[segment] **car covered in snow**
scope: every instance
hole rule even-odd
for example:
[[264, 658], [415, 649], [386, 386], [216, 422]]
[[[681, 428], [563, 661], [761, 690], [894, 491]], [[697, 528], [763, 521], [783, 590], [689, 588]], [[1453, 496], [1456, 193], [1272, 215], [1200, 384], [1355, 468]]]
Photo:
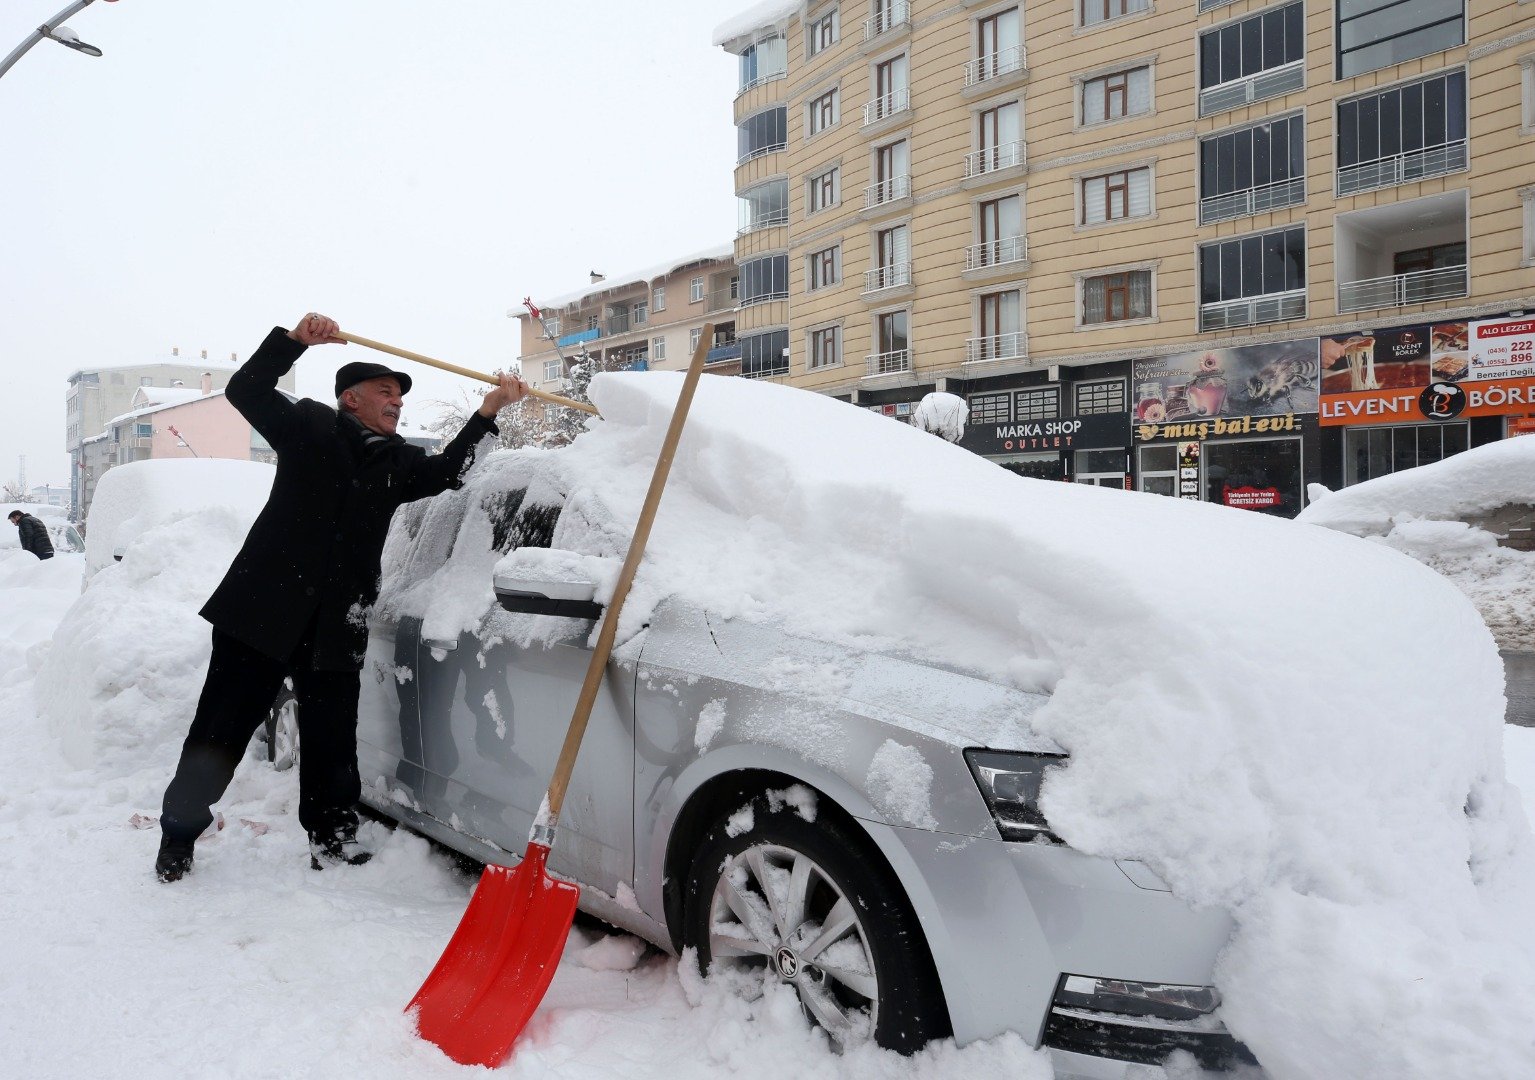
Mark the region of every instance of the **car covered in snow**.
[[[1344, 537], [1217, 506], [1019, 478], [929, 434], [819, 395], [745, 380], [705, 378], [698, 394], [572, 778], [549, 868], [580, 884], [583, 909], [708, 968], [791, 985], [809, 1017], [843, 1048], [869, 1040], [907, 1052], [948, 1033], [962, 1044], [1014, 1031], [1080, 1075], [1113, 1076], [1184, 1050], [1211, 1067], [1252, 1060], [1224, 1015], [1216, 960], [1238, 940], [1238, 959], [1289, 950], [1260, 918], [1240, 940], [1234, 915], [1278, 888], [1315, 889], [1366, 822], [1418, 821], [1423, 791], [1353, 791], [1363, 753], [1333, 737], [1366, 698], [1398, 724], [1401, 754], [1428, 753], [1448, 728], [1438, 690], [1407, 685], [1399, 666], [1361, 667], [1314, 629], [1313, 620], [1379, 619], [1404, 630], [1400, 663], [1428, 663], [1410, 630], [1425, 621], [1461, 639], [1456, 707], [1479, 716], [1497, 703], [1496, 652], [1467, 629], [1476, 614], [1422, 568]], [[390, 534], [362, 683], [358, 754], [365, 800], [379, 811], [479, 860], [515, 865], [538, 813], [680, 379], [654, 373], [599, 376], [591, 391], [604, 416], [567, 448], [493, 453], [454, 491], [401, 509]], [[1479, 775], [1471, 750], [1446, 775], [1426, 833], [1468, 827], [1464, 809]], [[1232, 980], [1252, 1033], [1253, 977], [1237, 962]], [[1288, 838], [1312, 830], [1337, 838], [1316, 853]], [[1326, 574], [1331, 587], [1318, 598], [1290, 584]]]

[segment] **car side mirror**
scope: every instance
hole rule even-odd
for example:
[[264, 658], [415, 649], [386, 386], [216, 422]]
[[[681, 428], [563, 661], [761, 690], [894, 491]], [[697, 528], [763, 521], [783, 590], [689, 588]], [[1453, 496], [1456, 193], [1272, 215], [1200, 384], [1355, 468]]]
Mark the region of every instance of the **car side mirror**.
[[596, 586], [590, 581], [550, 580], [539, 575], [523, 573], [497, 573], [494, 578], [494, 588], [499, 604], [509, 612], [567, 617], [595, 621], [602, 617], [605, 606], [593, 600]]

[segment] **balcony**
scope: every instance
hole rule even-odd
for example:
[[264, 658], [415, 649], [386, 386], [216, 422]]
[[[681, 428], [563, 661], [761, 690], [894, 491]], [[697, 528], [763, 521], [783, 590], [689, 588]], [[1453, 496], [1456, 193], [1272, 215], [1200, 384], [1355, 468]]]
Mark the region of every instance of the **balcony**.
[[864, 201], [865, 209], [873, 209], [911, 198], [911, 178], [909, 174], [898, 175], [864, 188]]
[[602, 335], [602, 330], [598, 327], [592, 327], [582, 331], [569, 333], [556, 339], [555, 345], [560, 348], [570, 347], [599, 339]]
[[1461, 265], [1339, 283], [1339, 313], [1405, 306], [1467, 296], [1469, 292], [1469, 267]]
[[873, 377], [912, 372], [912, 355], [910, 349], [902, 349], [869, 355], [866, 357], [867, 367], [867, 377]]
[[1199, 330], [1203, 332], [1244, 327], [1304, 318], [1306, 313], [1306, 289], [1201, 305], [1199, 317]]
[[607, 320], [607, 334], [616, 335], [628, 332], [631, 327], [631, 319], [628, 313], [611, 315]]
[[1006, 170], [1022, 168], [1026, 161], [1026, 152], [1024, 140], [1017, 140], [981, 149], [966, 155], [964, 162], [964, 178], [971, 179], [996, 173]]
[[1280, 96], [1302, 88], [1304, 84], [1304, 60], [1298, 60], [1288, 64], [1261, 72], [1248, 77], [1202, 90], [1199, 95], [1199, 115], [1203, 117]]
[[740, 359], [741, 353], [741, 346], [738, 340], [718, 345], [708, 350], [706, 357], [706, 364], [715, 364], [730, 360]]
[[742, 225], [736, 235], [740, 237], [761, 230], [787, 224], [789, 215], [787, 207], [762, 214]]
[[1352, 195], [1463, 171], [1468, 168], [1467, 140], [1458, 140], [1446, 144], [1387, 157], [1342, 168], [1337, 171], [1336, 187], [1338, 196]]
[[866, 272], [865, 277], [864, 295], [867, 296], [889, 290], [912, 286], [911, 262], [907, 261], [877, 267]]
[[1014, 236], [967, 246], [965, 256], [965, 272], [971, 272], [1025, 262], [1027, 258], [1027, 246], [1025, 238], [1021, 236]]
[[909, 3], [905, 0], [896, 0], [881, 7], [876, 7], [874, 16], [865, 21], [863, 28], [863, 38], [866, 44], [893, 30], [909, 24], [910, 18]]
[[1207, 225], [1266, 212], [1304, 203], [1306, 197], [1304, 176], [1244, 190], [1201, 199], [1199, 211], [1199, 225]]
[[747, 80], [740, 82], [737, 93], [737, 97], [770, 82], [787, 78], [787, 69], [776, 69], [767, 71]]
[[737, 305], [738, 297], [738, 288], [732, 287], [711, 292], [706, 296], [705, 314], [734, 309]]
[[1027, 357], [1027, 334], [1022, 331], [969, 338], [965, 344], [965, 363], [975, 363], [1000, 360], [1021, 359]]
[[741, 165], [766, 155], [784, 150], [787, 142], [777, 142], [764, 145], [748, 152], [738, 157], [736, 162], [737, 166]]
[[787, 300], [789, 295], [787, 291], [773, 291], [742, 297], [739, 301], [739, 307], [744, 308], [771, 302]]
[[1026, 53], [1024, 45], [1018, 44], [996, 52], [973, 59], [964, 65], [964, 91], [974, 91], [1020, 80], [1027, 76]]
[[908, 112], [910, 108], [910, 88], [902, 87], [867, 102], [863, 108], [863, 128], [868, 129], [877, 127], [895, 119]]

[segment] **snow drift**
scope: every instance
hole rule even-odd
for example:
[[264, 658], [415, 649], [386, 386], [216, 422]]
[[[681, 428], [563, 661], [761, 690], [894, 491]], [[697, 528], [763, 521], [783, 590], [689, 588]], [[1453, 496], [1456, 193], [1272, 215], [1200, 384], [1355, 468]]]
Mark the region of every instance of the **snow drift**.
[[[1220, 971], [1227, 1022], [1277, 1077], [1515, 1075], [1535, 1069], [1527, 1018], [1535, 1014], [1535, 951], [1512, 899], [1535, 884], [1528, 826], [1503, 777], [1501, 667], [1494, 643], [1473, 606], [1426, 567], [1345, 535], [1213, 505], [1019, 478], [921, 431], [801, 390], [714, 377], [702, 381], [640, 573], [619, 636], [633, 635], [658, 599], [678, 592], [724, 616], [775, 621], [802, 634], [925, 659], [1053, 697], [1033, 722], [1073, 756], [1047, 787], [1042, 804], [1057, 832], [1087, 853], [1146, 860], [1187, 900], [1229, 908], [1239, 924]], [[492, 604], [491, 571], [513, 541], [501, 524], [508, 501], [566, 507], [552, 543], [592, 557], [614, 557], [639, 508], [681, 375], [602, 374], [591, 389], [604, 418], [567, 450], [495, 454], [459, 494], [406, 520], [407, 531], [438, 528], [443, 535], [407, 550], [436, 554], [405, 573], [406, 544], [391, 543], [383, 601], [424, 620], [428, 636], [475, 630]]]

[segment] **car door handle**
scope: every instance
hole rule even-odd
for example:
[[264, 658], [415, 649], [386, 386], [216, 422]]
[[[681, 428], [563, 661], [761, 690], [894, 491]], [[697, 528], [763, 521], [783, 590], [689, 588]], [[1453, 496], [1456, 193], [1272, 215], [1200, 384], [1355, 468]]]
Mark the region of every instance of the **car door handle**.
[[445, 651], [452, 651], [456, 650], [458, 643], [456, 639], [452, 640], [442, 640], [438, 639], [422, 638], [422, 644], [429, 649]]

